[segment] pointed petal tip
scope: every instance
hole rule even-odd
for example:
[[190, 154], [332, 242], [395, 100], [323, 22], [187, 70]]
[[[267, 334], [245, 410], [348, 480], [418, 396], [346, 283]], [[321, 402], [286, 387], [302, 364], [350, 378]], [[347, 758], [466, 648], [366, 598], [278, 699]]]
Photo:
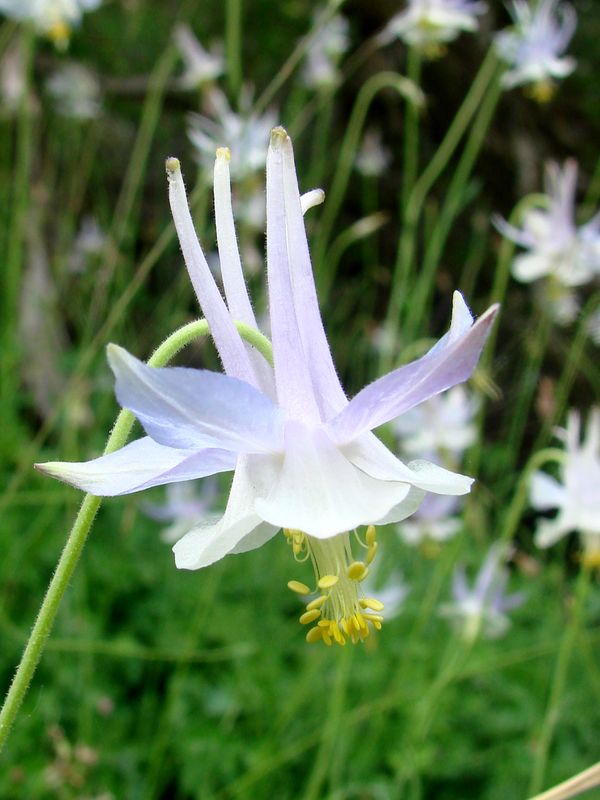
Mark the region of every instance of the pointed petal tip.
[[69, 474], [69, 462], [43, 462], [41, 463], [36, 463], [33, 465], [35, 469], [43, 474], [69, 484], [80, 489]]
[[132, 357], [125, 348], [113, 343], [109, 343], [106, 348], [108, 362], [113, 372], [120, 366], [128, 362]]
[[491, 324], [495, 318], [499, 311], [501, 306], [500, 303], [494, 303], [482, 314], [478, 321], [480, 322], [486, 320]]

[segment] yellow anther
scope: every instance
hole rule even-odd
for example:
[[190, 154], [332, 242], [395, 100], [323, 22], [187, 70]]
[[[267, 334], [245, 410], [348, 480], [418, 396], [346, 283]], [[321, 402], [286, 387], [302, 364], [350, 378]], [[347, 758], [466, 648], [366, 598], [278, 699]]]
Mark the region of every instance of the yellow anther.
[[323, 629], [319, 627], [313, 627], [307, 632], [306, 637], [306, 641], [309, 643], [314, 643], [318, 641], [322, 638], [323, 634]]
[[337, 643], [341, 645], [345, 644], [345, 639], [338, 625], [337, 621], [333, 621], [330, 626], [330, 633], [336, 641]]
[[338, 583], [339, 577], [333, 574], [328, 574], [321, 577], [318, 581], [318, 587], [322, 589], [328, 589], [332, 587]]
[[231, 158], [231, 153], [228, 147], [219, 147], [216, 151], [216, 158], [223, 159], [228, 162]]
[[374, 611], [382, 611], [384, 608], [384, 604], [380, 600], [373, 598], [366, 598], [359, 601], [362, 608], [364, 609], [368, 608]]
[[364, 619], [374, 622], [376, 621], [381, 623], [384, 619], [382, 615], [371, 613], [366, 611], [363, 615]]
[[361, 631], [368, 631], [368, 627], [367, 623], [365, 619], [365, 615], [361, 614], [362, 613], [357, 613], [355, 616], [357, 619]]
[[318, 621], [320, 622], [317, 623], [319, 627], [327, 628], [328, 629], [331, 623], [331, 620], [325, 619], [325, 618]]
[[331, 638], [324, 628], [323, 631], [322, 638], [325, 645], [330, 646], [332, 645], [332, 641]]
[[321, 616], [321, 611], [318, 609], [312, 609], [314, 610], [307, 611], [300, 616], [299, 621], [301, 624], [305, 625], [313, 622]]
[[306, 606], [307, 610], [310, 611], [314, 609], [318, 609], [321, 608], [328, 598], [328, 595], [323, 595], [309, 602]]
[[364, 562], [356, 561], [349, 565], [347, 569], [347, 574], [350, 579], [357, 581], [361, 581], [365, 578], [368, 573], [368, 569]]
[[366, 539], [367, 545], [371, 546], [375, 543], [376, 539], [376, 535], [377, 535], [375, 526], [371, 525], [367, 527], [366, 535]]
[[378, 544], [379, 543], [375, 542], [369, 546], [367, 554], [367, 559], [366, 557], [367, 564], [371, 564], [375, 557], [377, 552]]
[[292, 591], [298, 594], [303, 595], [309, 595], [311, 592], [310, 588], [303, 583], [295, 580], [290, 580], [287, 584], [288, 588]]

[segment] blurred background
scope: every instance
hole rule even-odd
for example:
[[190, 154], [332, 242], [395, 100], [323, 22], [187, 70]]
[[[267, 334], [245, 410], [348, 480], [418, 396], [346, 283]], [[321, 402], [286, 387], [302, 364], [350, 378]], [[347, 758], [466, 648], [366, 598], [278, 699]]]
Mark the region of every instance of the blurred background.
[[[270, 127], [282, 123], [293, 137], [301, 190], [322, 187], [327, 200], [306, 217], [325, 325], [340, 375], [350, 395], [385, 370], [419, 356], [448, 326], [452, 291], [460, 288], [476, 316], [498, 298], [504, 303], [498, 327], [455, 417], [445, 424], [442, 409], [380, 433], [386, 443], [409, 458], [429, 457], [477, 478], [464, 506], [422, 514], [419, 525], [379, 530], [380, 555], [371, 590], [389, 604], [384, 628], [357, 647], [308, 646], [297, 620], [302, 605], [286, 586], [287, 580], [313, 581], [308, 567], [294, 564], [282, 535], [247, 555], [230, 557], [201, 572], [177, 572], [169, 544], [201, 517], [222, 511], [229, 486], [226, 478], [172, 492], [158, 490], [104, 501], [12, 735], [0, 758], [0, 798], [204, 798], [512, 800], [538, 792], [597, 761], [600, 730], [600, 592], [591, 554], [584, 575], [577, 536], [566, 536], [551, 550], [533, 543], [540, 516], [528, 503], [532, 456], [556, 442], [553, 427], [566, 424], [568, 409], [579, 409], [584, 424], [600, 390], [598, 277], [570, 292], [551, 282], [521, 283], [509, 275], [516, 248], [493, 223], [494, 214], [521, 226], [512, 209], [526, 196], [543, 192], [546, 162], [577, 159], [577, 223], [586, 223], [598, 208], [600, 195], [599, 5], [591, 0], [574, 2], [579, 24], [568, 49], [578, 66], [541, 101], [524, 87], [504, 92], [492, 37], [512, 22], [506, 6], [491, 0], [474, 30], [419, 56], [399, 38], [379, 36], [404, 4], [379, 0], [338, 2], [239, 0], [159, 3], [148, 0], [107, 0], [63, 26], [20, 19], [5, 1], [0, 24], [0, 250], [3, 254], [0, 413], [0, 677], [7, 688], [81, 499], [81, 493], [33, 472], [34, 461], [87, 459], [100, 454], [118, 410], [104, 347], [114, 341], [144, 360], [171, 331], [200, 314], [170, 221], [164, 163], [168, 155], [180, 158], [200, 241], [219, 279], [213, 218], [212, 167], [216, 146], [229, 146], [239, 246], [259, 319], [266, 314], [264, 267], [264, 167]], [[465, 124], [425, 196], [412, 237], [412, 266], [403, 273], [401, 239], [410, 224], [410, 191], [456, 127]], [[220, 369], [212, 344], [199, 340], [177, 356], [177, 364]], [[410, 441], [442, 424], [469, 427], [463, 446]], [[461, 575], [471, 585], [485, 563], [497, 576], [493, 591], [461, 600]]]

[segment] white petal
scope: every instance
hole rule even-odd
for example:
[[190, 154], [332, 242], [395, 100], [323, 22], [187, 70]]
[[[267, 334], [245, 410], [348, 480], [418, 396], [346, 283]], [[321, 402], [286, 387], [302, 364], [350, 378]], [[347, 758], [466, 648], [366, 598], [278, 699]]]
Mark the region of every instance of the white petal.
[[547, 256], [535, 254], [525, 254], [517, 257], [514, 261], [512, 267], [512, 273], [515, 279], [525, 283], [532, 282], [552, 272], [552, 263]]
[[473, 482], [472, 478], [445, 469], [429, 462], [421, 460], [411, 462], [407, 465], [394, 456], [374, 434], [369, 433], [361, 436], [356, 440], [343, 448], [344, 455], [356, 466], [372, 477], [382, 480], [404, 481], [418, 488], [439, 494], [460, 495], [468, 493]]
[[554, 520], [542, 520], [539, 522], [535, 532], [535, 543], [537, 547], [546, 548], [551, 546], [573, 530], [575, 526], [573, 521], [565, 514], [559, 514]]
[[532, 477], [530, 487], [530, 501], [532, 506], [538, 510], [545, 510], [560, 507], [565, 503], [566, 497], [566, 492], [564, 486], [546, 473], [542, 472], [536, 472]]
[[253, 508], [256, 495], [253, 481], [249, 478], [247, 457], [241, 456], [236, 469], [226, 510], [222, 518], [215, 524], [196, 526], [173, 546], [177, 568], [194, 570], [207, 566], [233, 552], [242, 552], [259, 546], [277, 533], [278, 527], [265, 525]]
[[169, 183], [169, 198], [174, 221], [186, 265], [197, 297], [203, 312], [209, 324], [211, 333], [225, 369], [227, 373], [252, 383], [255, 379], [254, 372], [249, 360], [247, 351], [215, 282], [199, 243], [189, 209], [179, 163], [177, 159], [171, 158], [167, 160], [167, 172]]
[[378, 525], [383, 525], [401, 522], [414, 514], [422, 503], [426, 496], [426, 492], [411, 485], [407, 496], [397, 504], [374, 524]]
[[131, 493], [154, 486], [180, 481], [185, 481], [233, 469], [236, 461], [235, 454], [225, 450], [209, 449], [194, 451], [173, 448], [160, 445], [148, 437], [143, 437], [112, 453], [86, 462], [51, 462], [35, 465], [39, 470], [96, 496], [113, 496]]
[[[256, 510], [262, 518], [274, 525], [300, 530], [318, 538], [327, 538], [364, 524], [374, 524], [407, 497], [409, 485], [398, 481], [382, 481], [367, 475], [352, 464], [331, 441], [322, 429], [310, 429], [298, 423], [287, 422], [285, 432], [285, 449], [283, 461], [276, 471], [276, 477], [268, 492], [255, 501]], [[260, 462], [266, 463], [269, 457], [252, 457], [260, 471]], [[273, 461], [266, 466], [273, 471]], [[265, 486], [269, 480], [258, 479]]]
[[281, 444], [281, 414], [272, 401], [248, 383], [220, 373], [179, 367], [156, 368], [150, 367], [115, 345], [108, 345], [108, 359], [116, 378], [115, 392], [121, 405], [132, 410], [153, 440], [170, 447], [190, 449], [215, 447], [242, 452], [262, 452], [277, 449]]

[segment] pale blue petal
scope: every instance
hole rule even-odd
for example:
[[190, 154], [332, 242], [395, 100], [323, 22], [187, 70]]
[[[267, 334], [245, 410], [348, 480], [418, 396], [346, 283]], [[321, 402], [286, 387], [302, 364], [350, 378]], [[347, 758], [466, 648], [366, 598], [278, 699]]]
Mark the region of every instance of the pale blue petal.
[[286, 225], [283, 173], [283, 144], [288, 135], [280, 128], [276, 128], [272, 133], [267, 159], [267, 260], [269, 303], [274, 359], [275, 378], [279, 405], [293, 418], [309, 424], [317, 423], [321, 420], [300, 335], [290, 276], [290, 253]]
[[396, 369], [367, 386], [353, 398], [345, 409], [325, 426], [333, 439], [340, 444], [352, 441], [361, 434], [395, 418], [427, 399], [469, 378], [476, 365], [498, 308], [494, 305], [471, 327], [464, 329], [466, 318], [461, 309], [457, 325], [453, 323], [440, 348], [440, 342], [422, 358]]
[[134, 413], [152, 438], [163, 445], [188, 449], [215, 447], [241, 452], [266, 452], [278, 449], [281, 445], [281, 413], [268, 398], [248, 383], [226, 375], [209, 371], [178, 367], [156, 368], [150, 367], [115, 345], [108, 345], [108, 358], [116, 378], [116, 394], [120, 404]]
[[40, 471], [96, 496], [113, 496], [127, 494], [163, 484], [194, 479], [234, 469], [236, 462], [235, 454], [225, 450], [209, 449], [198, 451], [185, 450], [162, 446], [145, 436], [112, 453], [86, 462], [51, 462], [35, 465]]
[[287, 137], [283, 142], [283, 169], [284, 197], [289, 253], [289, 264], [294, 305], [299, 326], [301, 340], [322, 418], [326, 420], [346, 406], [347, 399], [337, 375], [321, 317], [304, 223], [301, 200], [296, 173], [291, 139]]

